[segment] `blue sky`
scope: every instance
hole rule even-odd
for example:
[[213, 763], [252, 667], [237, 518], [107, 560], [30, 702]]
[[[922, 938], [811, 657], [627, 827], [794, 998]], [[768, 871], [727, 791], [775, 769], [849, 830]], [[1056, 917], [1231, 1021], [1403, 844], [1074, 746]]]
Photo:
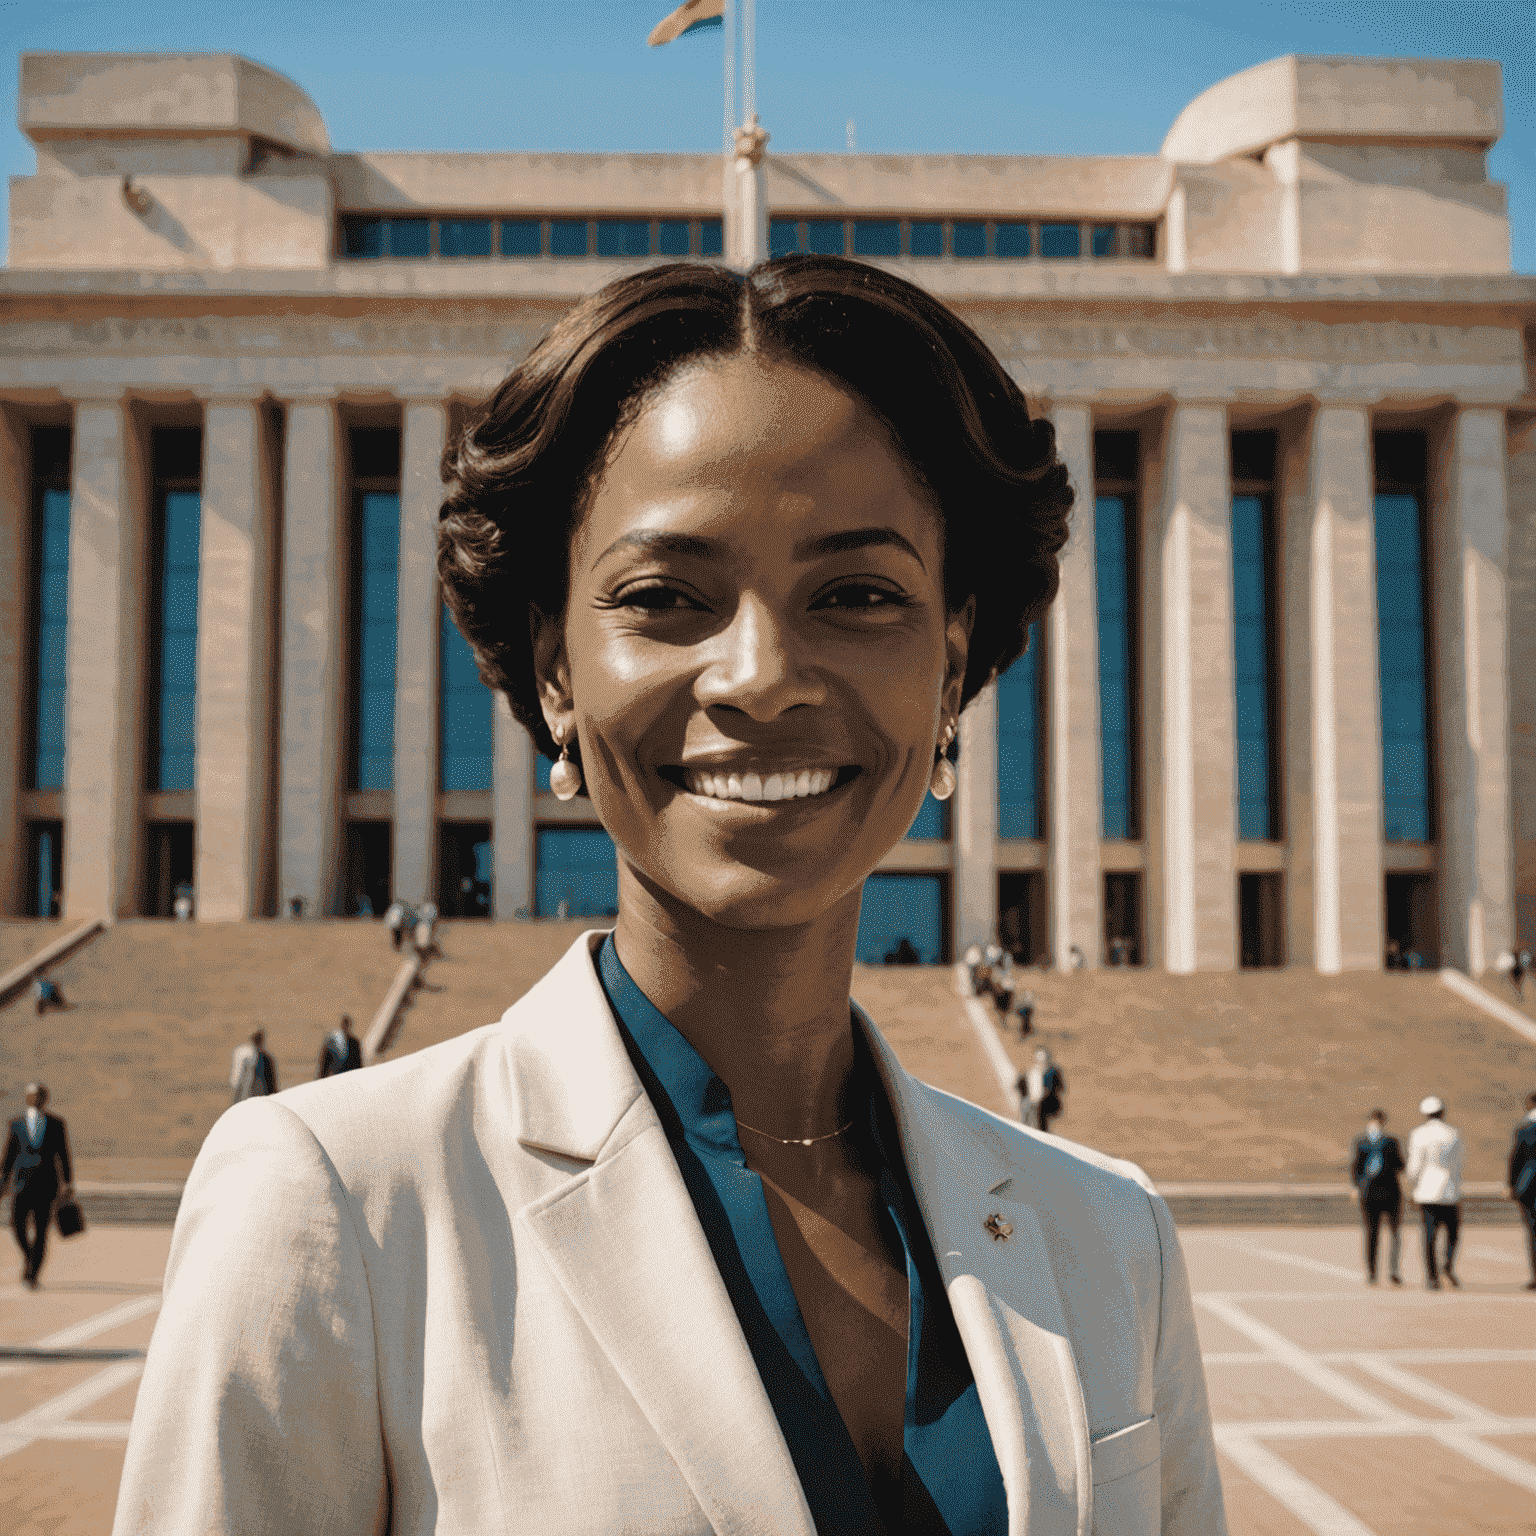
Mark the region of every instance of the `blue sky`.
[[[1254, 63], [1288, 52], [1493, 58], [1504, 66], [1506, 132], [1491, 156], [1491, 175], [1509, 185], [1515, 270], [1536, 273], [1536, 0], [1071, 0], [758, 0], [758, 104], [776, 150], [842, 151], [851, 117], [861, 151], [1026, 154], [1155, 153], [1179, 109], [1207, 86]], [[720, 144], [721, 34], [707, 31], [654, 51], [643, 41], [669, 0], [460, 0], [452, 6], [367, 0], [244, 0], [232, 6], [203, 0], [0, 0], [0, 33], [5, 53], [3, 121], [15, 124], [16, 58], [23, 51], [233, 51], [290, 75], [317, 103], [337, 149], [709, 150]], [[30, 174], [36, 166], [30, 143], [12, 126], [3, 133], [6, 174]]]

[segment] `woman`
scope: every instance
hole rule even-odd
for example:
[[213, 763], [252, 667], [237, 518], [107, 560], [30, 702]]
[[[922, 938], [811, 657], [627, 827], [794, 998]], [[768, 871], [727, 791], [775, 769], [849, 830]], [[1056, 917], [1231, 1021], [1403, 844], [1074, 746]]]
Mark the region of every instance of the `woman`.
[[586, 793], [621, 854], [617, 929], [588, 935], [498, 1024], [373, 1071], [226, 1115], [208, 1139], [186, 1192], [129, 1447], [117, 1531], [668, 1532], [1220, 1532], [1224, 1521], [1186, 1280], [1166, 1209], [1128, 1166], [1027, 1132], [911, 1080], [848, 996], [862, 885], [931, 793], [948, 795], [959, 711], [1008, 662], [1053, 594], [1071, 496], [1051, 435], [973, 332], [915, 287], [852, 261], [789, 257], [739, 277], [700, 265], [659, 266], [580, 303], [503, 385], [446, 455], [439, 564], [448, 600], [488, 679], [550, 757], [557, 793]]

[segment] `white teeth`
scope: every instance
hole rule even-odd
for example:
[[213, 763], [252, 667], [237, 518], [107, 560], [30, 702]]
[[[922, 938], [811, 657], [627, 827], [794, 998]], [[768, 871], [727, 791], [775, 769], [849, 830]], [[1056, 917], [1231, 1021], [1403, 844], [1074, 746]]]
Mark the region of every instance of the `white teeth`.
[[836, 770], [819, 769], [761, 775], [755, 772], [718, 774], [695, 770], [685, 770], [684, 783], [690, 793], [708, 798], [756, 803], [784, 801], [818, 796], [830, 790], [836, 779]]

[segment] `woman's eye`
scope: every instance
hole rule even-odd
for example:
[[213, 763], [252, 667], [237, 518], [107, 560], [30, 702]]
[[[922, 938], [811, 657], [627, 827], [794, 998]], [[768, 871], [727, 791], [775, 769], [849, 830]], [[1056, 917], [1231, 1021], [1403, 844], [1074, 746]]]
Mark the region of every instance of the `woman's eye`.
[[902, 594], [887, 588], [867, 583], [850, 583], [833, 589], [823, 595], [814, 603], [813, 607], [863, 611], [889, 607], [904, 606], [906, 601]]
[[644, 609], [650, 611], [671, 611], [693, 610], [700, 606], [697, 601], [681, 590], [662, 586], [649, 586], [629, 589], [619, 594], [618, 601], [620, 606]]

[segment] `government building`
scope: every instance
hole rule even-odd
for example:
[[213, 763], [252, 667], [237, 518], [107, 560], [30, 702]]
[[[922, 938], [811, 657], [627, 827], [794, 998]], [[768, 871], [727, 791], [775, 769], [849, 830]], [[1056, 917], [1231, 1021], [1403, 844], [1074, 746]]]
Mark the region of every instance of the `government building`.
[[[1512, 276], [1505, 192], [1485, 171], [1503, 116], [1497, 64], [1446, 60], [1282, 57], [1216, 84], [1182, 110], [1157, 155], [1109, 157], [773, 154], [762, 161], [769, 252], [842, 252], [900, 273], [947, 302], [981, 332], [1055, 430], [1079, 496], [1058, 599], [1026, 655], [963, 716], [957, 796], [928, 806], [867, 889], [860, 958], [879, 960], [905, 937], [930, 961], [996, 935], [1023, 959], [1063, 967], [1138, 964], [1185, 972], [1291, 964], [1332, 972], [1411, 962], [1483, 971], [1536, 927], [1536, 279]], [[200, 922], [378, 914], [392, 898], [505, 919], [606, 912], [615, 905], [614, 849], [584, 801], [558, 802], [527, 739], [484, 686], [441, 603], [434, 570], [439, 454], [456, 424], [577, 298], [650, 262], [724, 260], [741, 246], [720, 154], [338, 153], [301, 88], [252, 61], [216, 55], [34, 54], [21, 59], [20, 124], [37, 149], [37, 174], [11, 181], [8, 267], [0, 271], [0, 915], [168, 917], [180, 895]]]

